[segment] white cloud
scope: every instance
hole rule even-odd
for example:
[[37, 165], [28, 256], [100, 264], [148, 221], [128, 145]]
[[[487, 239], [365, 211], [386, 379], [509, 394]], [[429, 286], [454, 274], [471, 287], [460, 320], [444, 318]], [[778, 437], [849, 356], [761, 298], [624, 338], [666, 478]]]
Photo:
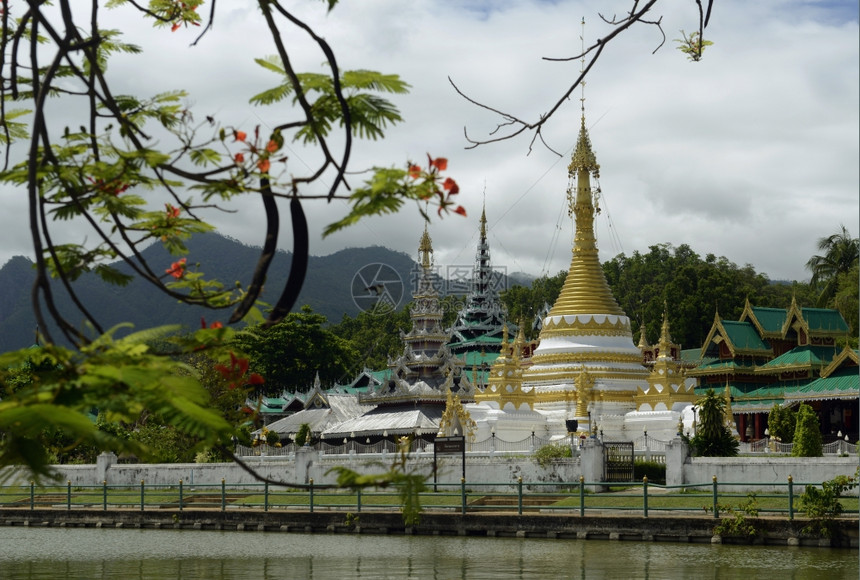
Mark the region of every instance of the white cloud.
[[[701, 254], [724, 255], [738, 264], [750, 263], [773, 278], [806, 279], [803, 265], [814, 251], [817, 238], [834, 233], [841, 222], [858, 235], [858, 24], [855, 4], [788, 1], [715, 4], [709, 36], [714, 42], [701, 63], [689, 63], [670, 40], [696, 27], [695, 5], [687, 0], [669, 0], [660, 7], [668, 43], [652, 55], [661, 38], [656, 28], [642, 26], [621, 35], [598, 61], [586, 86], [586, 119], [601, 168], [604, 213], [596, 224], [603, 259], [662, 243], [687, 244]], [[352, 169], [422, 160], [427, 153], [449, 158], [449, 172], [459, 183], [469, 218], [449, 217], [430, 225], [438, 263], [468, 263], [473, 259], [475, 232], [485, 190], [494, 263], [535, 274], [567, 269], [572, 226], [563, 210], [568, 158], [579, 126], [579, 90], [557, 113], [543, 133], [550, 146], [566, 155], [561, 159], [539, 145], [528, 155], [529, 136], [468, 150], [462, 130], [477, 138], [485, 137], [500, 120], [454, 94], [448, 76], [476, 100], [532, 121], [551, 107], [578, 72], [580, 63], [550, 63], [540, 58], [573, 56], [580, 48], [581, 18], [586, 17], [586, 39], [594, 39], [609, 29], [596, 15], [622, 14], [629, 2], [459, 2], [381, 0], [343, 3], [326, 16], [323, 3], [300, 3], [296, 8], [334, 48], [342, 68], [369, 68], [400, 75], [413, 86], [409, 96], [394, 98], [407, 120], [380, 142], [357, 142]], [[258, 11], [250, 2], [220, 3], [214, 29], [194, 48], [187, 48], [199, 30], [153, 31], [119, 12], [111, 16], [132, 41], [145, 46], [146, 56], [121, 58], [109, 71], [124, 90], [149, 93], [186, 87], [199, 117], [215, 113], [223, 123], [250, 128], [266, 121], [266, 110], [247, 106], [247, 98], [279, 80], [253, 63], [253, 58], [274, 53]], [[373, 219], [324, 240], [312, 239], [312, 253], [326, 255], [343, 247], [379, 244], [414, 254], [423, 223], [409, 205], [398, 216]], [[0, 262], [30, 250], [23, 195], [4, 185], [2, 193], [6, 210], [0, 217]], [[258, 201], [246, 213], [217, 219], [224, 233], [251, 244], [260, 244]], [[346, 212], [342, 202], [306, 204], [312, 228], [318, 230]], [[315, 70], [324, 59], [318, 52], [303, 50], [303, 39], [293, 31], [286, 37], [300, 68]], [[314, 153], [294, 145], [290, 154], [291, 168], [313, 162]]]

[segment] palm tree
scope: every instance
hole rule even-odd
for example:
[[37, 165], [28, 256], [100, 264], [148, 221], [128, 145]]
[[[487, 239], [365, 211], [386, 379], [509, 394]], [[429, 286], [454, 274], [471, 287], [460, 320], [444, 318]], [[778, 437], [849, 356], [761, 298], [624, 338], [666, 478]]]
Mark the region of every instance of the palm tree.
[[813, 273], [810, 282], [811, 286], [820, 288], [818, 303], [819, 307], [827, 306], [836, 293], [839, 275], [847, 273], [857, 264], [860, 253], [860, 239], [852, 238], [845, 226], [841, 225], [841, 232], [819, 239], [818, 248], [824, 255], [816, 255], [809, 259], [805, 267]]

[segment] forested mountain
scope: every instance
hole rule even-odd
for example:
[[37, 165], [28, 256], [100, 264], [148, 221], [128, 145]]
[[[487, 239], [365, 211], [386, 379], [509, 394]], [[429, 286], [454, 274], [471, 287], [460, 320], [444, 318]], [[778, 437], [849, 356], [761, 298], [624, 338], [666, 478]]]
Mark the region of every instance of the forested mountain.
[[[191, 329], [199, 327], [202, 315], [207, 321], [226, 320], [230, 311], [215, 311], [183, 305], [153, 289], [144, 281], [136, 278], [126, 287], [111, 286], [92, 275], [85, 275], [74, 283], [85, 306], [95, 312], [106, 329], [122, 322], [130, 322], [138, 329], [167, 324], [181, 323]], [[307, 275], [297, 306], [308, 305], [334, 323], [340, 322], [344, 314], [355, 316], [360, 311], [352, 299], [352, 281], [359, 269], [368, 264], [386, 264], [396, 271], [407, 286], [416, 264], [409, 255], [382, 247], [345, 249], [327, 256], [310, 258]], [[30, 297], [35, 272], [29, 259], [17, 255], [0, 268], [0, 352], [26, 347], [34, 343], [36, 327]], [[227, 285], [239, 280], [248, 281], [260, 250], [216, 234], [199, 235], [189, 241], [188, 265], [191, 270], [197, 263], [208, 278], [216, 278]], [[274, 258], [261, 299], [271, 304], [276, 301], [288, 274], [292, 257], [290, 253], [280, 251]], [[168, 265], [177, 258], [169, 255], [159, 244], [144, 251], [148, 263]], [[57, 297], [59, 309], [74, 319], [71, 302], [59, 291]], [[410, 301], [410, 290], [406, 285], [400, 306]], [[60, 342], [60, 334], [51, 328], [54, 339]], [[128, 266], [116, 264], [118, 270], [128, 272]]]

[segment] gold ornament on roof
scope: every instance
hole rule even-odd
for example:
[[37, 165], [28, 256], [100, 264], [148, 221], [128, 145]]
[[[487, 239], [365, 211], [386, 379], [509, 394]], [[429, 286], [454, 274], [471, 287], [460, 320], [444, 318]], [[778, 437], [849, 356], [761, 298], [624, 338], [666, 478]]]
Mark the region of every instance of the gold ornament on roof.
[[592, 147], [585, 123], [584, 113], [581, 118], [581, 125], [575, 150], [568, 168], [569, 174], [573, 177], [578, 177], [578, 173], [583, 171], [592, 174], [599, 175], [600, 166], [597, 162]]
[[447, 392], [446, 407], [440, 420], [439, 435], [447, 437], [461, 435], [467, 437], [471, 442], [475, 437], [475, 432], [477, 427], [476, 423], [462, 405], [459, 396], [453, 396], [452, 392], [449, 388]]

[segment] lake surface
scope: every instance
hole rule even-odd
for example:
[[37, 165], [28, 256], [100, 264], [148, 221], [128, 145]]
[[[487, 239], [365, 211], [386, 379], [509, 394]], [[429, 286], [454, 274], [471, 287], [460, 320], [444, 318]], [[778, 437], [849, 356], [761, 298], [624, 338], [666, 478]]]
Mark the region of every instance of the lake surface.
[[0, 532], [0, 579], [40, 579], [283, 579], [334, 580], [357, 579], [460, 579], [464, 580], [559, 579], [741, 579], [770, 578], [805, 580], [858, 579], [858, 554], [856, 550], [788, 547], [736, 546], [582, 540], [412, 536], [340, 535], [219, 531], [1, 527]]

